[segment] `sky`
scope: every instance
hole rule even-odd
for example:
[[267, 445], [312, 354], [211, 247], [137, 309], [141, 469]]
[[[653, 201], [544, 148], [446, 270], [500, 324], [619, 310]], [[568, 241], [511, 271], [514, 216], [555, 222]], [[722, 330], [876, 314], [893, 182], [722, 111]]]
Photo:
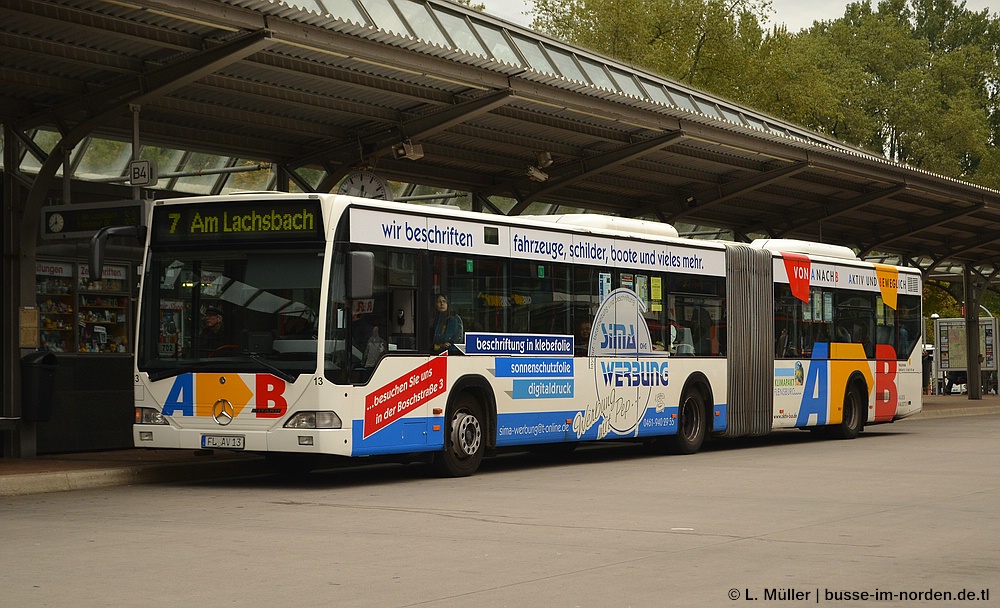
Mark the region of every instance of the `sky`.
[[[772, 7], [771, 24], [784, 23], [792, 33], [813, 25], [813, 21], [835, 19], [843, 16], [844, 10], [850, 0], [771, 0]], [[533, 0], [474, 0], [474, 4], [481, 2], [486, 5], [486, 13], [526, 26], [530, 25], [530, 18], [523, 14]], [[1000, 11], [1000, 0], [966, 0], [966, 8], [977, 11], [987, 8], [993, 13]], [[873, 0], [873, 5], [877, 4], [877, 0]], [[989, 6], [992, 1], [994, 7]]]

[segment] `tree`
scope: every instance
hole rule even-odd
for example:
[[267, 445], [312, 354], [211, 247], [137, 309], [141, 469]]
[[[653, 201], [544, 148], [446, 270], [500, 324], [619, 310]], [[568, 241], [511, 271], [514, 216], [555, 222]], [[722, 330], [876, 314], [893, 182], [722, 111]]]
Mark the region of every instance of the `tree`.
[[973, 12], [954, 0], [881, 0], [874, 8], [870, 0], [850, 3], [840, 19], [813, 23], [812, 27], [794, 34], [781, 27], [764, 30], [770, 3], [762, 0], [536, 0], [534, 27], [562, 39], [784, 119], [897, 161], [938, 173], [1000, 188], [1000, 24], [985, 11]]
[[741, 58], [761, 45], [762, 33], [760, 20], [771, 4], [766, 0], [535, 0], [533, 28], [570, 43], [664, 75], [692, 86], [723, 95], [745, 88]]

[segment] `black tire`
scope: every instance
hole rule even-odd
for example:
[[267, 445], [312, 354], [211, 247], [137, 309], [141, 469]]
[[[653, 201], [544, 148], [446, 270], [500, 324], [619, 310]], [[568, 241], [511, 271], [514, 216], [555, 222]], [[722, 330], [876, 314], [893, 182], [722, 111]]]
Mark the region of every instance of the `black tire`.
[[677, 454], [692, 454], [700, 450], [707, 433], [707, 421], [704, 397], [699, 390], [688, 390], [683, 397], [678, 411], [677, 434], [669, 437], [668, 444], [670, 451]]
[[859, 384], [855, 383], [848, 386], [845, 395], [841, 423], [829, 426], [829, 437], [837, 439], [856, 439], [864, 427], [864, 415], [866, 408]]
[[463, 393], [450, 405], [446, 419], [444, 450], [436, 454], [433, 461], [434, 470], [439, 475], [445, 477], [462, 477], [472, 475], [480, 465], [486, 449], [486, 423], [481, 404], [468, 393]]

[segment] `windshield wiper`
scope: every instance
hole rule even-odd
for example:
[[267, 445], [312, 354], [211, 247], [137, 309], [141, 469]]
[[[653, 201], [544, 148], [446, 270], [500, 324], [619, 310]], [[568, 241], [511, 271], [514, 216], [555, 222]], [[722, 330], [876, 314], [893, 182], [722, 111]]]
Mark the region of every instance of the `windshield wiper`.
[[272, 371], [276, 375], [287, 382], [294, 382], [297, 376], [294, 376], [275, 366], [266, 360], [259, 354], [251, 354], [249, 357], [264, 367]]

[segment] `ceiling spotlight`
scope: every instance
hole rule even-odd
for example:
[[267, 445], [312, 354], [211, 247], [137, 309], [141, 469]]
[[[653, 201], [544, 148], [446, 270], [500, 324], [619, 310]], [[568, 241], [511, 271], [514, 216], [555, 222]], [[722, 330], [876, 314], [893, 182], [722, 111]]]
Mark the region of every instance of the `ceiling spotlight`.
[[536, 164], [538, 168], [545, 168], [553, 164], [553, 160], [550, 152], [546, 151], [540, 151], [535, 153], [536, 159]]
[[548, 174], [542, 171], [538, 167], [532, 166], [528, 166], [526, 170], [526, 174], [532, 181], [539, 182], [544, 182], [549, 178]]
[[409, 139], [392, 146], [392, 151], [394, 159], [401, 159], [418, 160], [424, 156], [424, 152], [421, 144], [412, 144]]

